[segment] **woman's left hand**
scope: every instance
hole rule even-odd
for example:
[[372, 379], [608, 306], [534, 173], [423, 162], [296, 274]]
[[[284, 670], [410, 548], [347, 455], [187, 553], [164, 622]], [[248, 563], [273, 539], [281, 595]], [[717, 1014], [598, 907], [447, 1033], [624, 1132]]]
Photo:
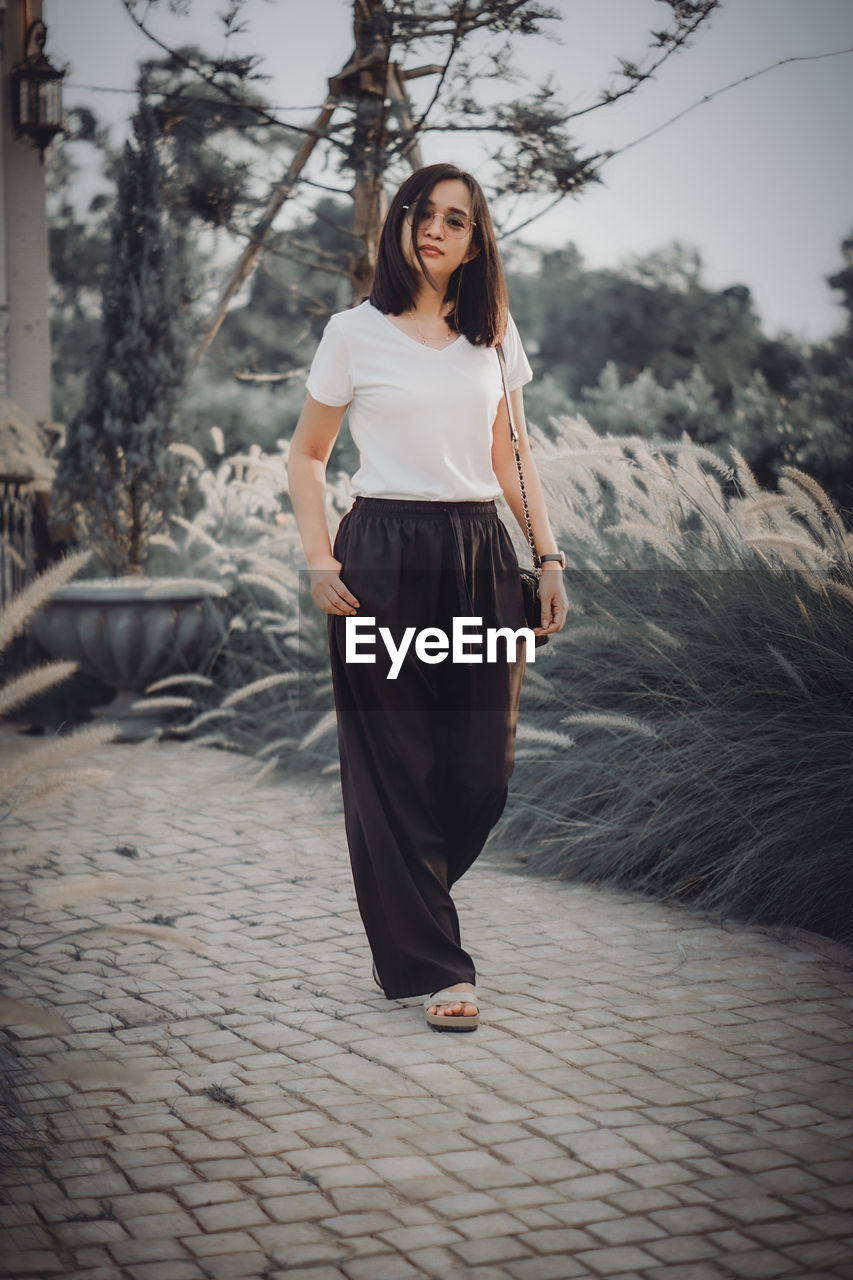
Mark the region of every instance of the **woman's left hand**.
[[534, 635], [549, 635], [560, 631], [565, 624], [568, 611], [568, 601], [563, 582], [563, 570], [558, 566], [550, 567], [546, 564], [542, 569], [539, 581], [539, 596], [542, 609], [542, 627], [534, 629]]

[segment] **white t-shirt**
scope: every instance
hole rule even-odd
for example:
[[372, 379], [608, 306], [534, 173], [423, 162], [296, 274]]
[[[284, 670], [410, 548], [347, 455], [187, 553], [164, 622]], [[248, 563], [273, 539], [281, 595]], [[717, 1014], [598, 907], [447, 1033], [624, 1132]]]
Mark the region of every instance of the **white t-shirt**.
[[[491, 499], [502, 491], [491, 464], [492, 427], [503, 392], [498, 359], [495, 349], [473, 345], [462, 334], [442, 349], [428, 347], [404, 333], [385, 315], [368, 301], [330, 317], [312, 363], [306, 387], [313, 399], [330, 406], [349, 405], [349, 429], [359, 452], [360, 465], [351, 482], [355, 495], [402, 499], [457, 501]], [[516, 326], [510, 316], [503, 344], [510, 391], [533, 378]]]

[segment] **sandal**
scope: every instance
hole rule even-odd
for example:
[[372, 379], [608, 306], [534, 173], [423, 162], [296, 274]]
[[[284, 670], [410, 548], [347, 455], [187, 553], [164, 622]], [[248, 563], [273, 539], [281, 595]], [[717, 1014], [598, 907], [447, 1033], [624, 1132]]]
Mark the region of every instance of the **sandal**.
[[384, 991], [382, 984], [379, 978], [375, 962], [372, 963], [372, 976], [374, 981], [376, 985], [379, 989]]
[[442, 990], [424, 998], [424, 1007], [426, 1020], [429, 1025], [438, 1030], [469, 1031], [476, 1029], [479, 1024], [479, 1012], [472, 1016], [460, 1015], [442, 1015], [429, 1013], [429, 1009], [434, 1005], [471, 1004], [477, 1006], [476, 990], [470, 993], [464, 992]]

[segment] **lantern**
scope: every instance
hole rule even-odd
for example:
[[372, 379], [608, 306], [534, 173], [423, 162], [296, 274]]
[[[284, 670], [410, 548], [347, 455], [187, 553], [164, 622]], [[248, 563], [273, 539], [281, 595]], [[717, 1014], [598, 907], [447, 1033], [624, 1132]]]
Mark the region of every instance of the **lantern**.
[[41, 19], [35, 19], [26, 32], [24, 60], [11, 70], [12, 100], [12, 119], [18, 137], [27, 137], [38, 149], [43, 159], [44, 151], [56, 134], [63, 131], [61, 83], [67, 71], [55, 68], [44, 54], [47, 28]]

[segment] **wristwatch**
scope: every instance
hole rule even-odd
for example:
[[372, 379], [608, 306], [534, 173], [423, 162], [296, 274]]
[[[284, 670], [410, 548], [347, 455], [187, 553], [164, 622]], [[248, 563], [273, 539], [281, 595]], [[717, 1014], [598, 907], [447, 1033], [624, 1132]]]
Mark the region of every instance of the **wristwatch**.
[[566, 561], [564, 551], [559, 551], [555, 553], [549, 553], [539, 556], [539, 560], [540, 566], [547, 562], [557, 562], [562, 570], [565, 570]]

